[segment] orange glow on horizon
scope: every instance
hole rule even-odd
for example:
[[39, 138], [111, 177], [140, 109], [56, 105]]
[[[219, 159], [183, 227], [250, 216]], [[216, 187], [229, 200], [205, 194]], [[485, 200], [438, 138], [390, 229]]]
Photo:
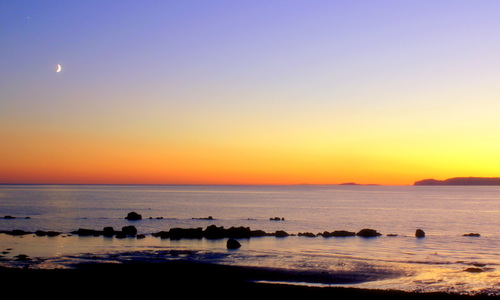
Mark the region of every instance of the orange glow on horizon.
[[[154, 142], [150, 139], [132, 140], [122, 137], [113, 138], [79, 135], [49, 135], [38, 132], [31, 135], [3, 133], [4, 140], [9, 142], [10, 147], [0, 149], [0, 156], [7, 159], [0, 167], [0, 183], [83, 184], [290, 184], [336, 184], [351, 182], [360, 184], [409, 185], [418, 180], [430, 178], [442, 179], [461, 176], [495, 177], [496, 165], [491, 163], [497, 152], [492, 149], [481, 156], [468, 155], [478, 145], [461, 145], [463, 151], [456, 151], [456, 145], [437, 147], [433, 142], [423, 143], [418, 147], [411, 143], [378, 143], [367, 140], [362, 144], [345, 138], [338, 144], [329, 145], [317, 139], [309, 137], [308, 144], [286, 139], [275, 143], [269, 140], [233, 143], [223, 141], [214, 144], [197, 142], [172, 143]], [[433, 147], [431, 155], [425, 150]]]

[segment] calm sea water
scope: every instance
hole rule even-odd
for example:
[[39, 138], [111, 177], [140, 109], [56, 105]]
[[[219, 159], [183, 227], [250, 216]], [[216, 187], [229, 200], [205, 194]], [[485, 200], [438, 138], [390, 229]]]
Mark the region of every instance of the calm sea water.
[[[100, 229], [109, 225], [116, 229], [133, 224], [140, 233], [147, 234], [145, 239], [121, 239], [62, 235], [57, 237], [11, 236], [0, 234], [0, 246], [4, 252], [3, 264], [15, 263], [13, 258], [20, 253], [35, 258], [29, 263], [44, 267], [61, 266], [77, 259], [88, 259], [87, 252], [95, 259], [110, 259], [110, 253], [118, 252], [141, 253], [141, 257], [157, 257], [160, 251], [168, 260], [173, 250], [191, 250], [188, 258], [231, 264], [276, 267], [294, 270], [308, 270], [331, 274], [333, 285], [338, 274], [368, 279], [356, 285], [361, 287], [432, 291], [483, 292], [500, 294], [500, 187], [418, 186], [327, 186], [308, 185], [288, 186], [113, 186], [91, 185], [2, 185], [0, 189], [0, 217], [10, 215], [16, 219], [0, 219], [0, 230], [22, 229], [27, 231], [52, 230], [68, 233], [79, 228]], [[236, 251], [225, 250], [225, 240], [186, 240], [174, 241], [152, 237], [151, 233], [176, 227], [206, 227], [213, 224], [226, 227], [245, 226], [270, 232], [283, 230], [291, 234], [340, 230], [358, 231], [364, 228], [373, 228], [384, 235], [376, 238], [349, 237], [345, 238], [302, 237], [292, 236], [285, 238], [266, 237], [241, 240], [242, 247]], [[131, 211], [141, 213], [143, 220], [133, 222], [123, 219]], [[418, 227], [426, 232], [426, 238], [418, 239], [413, 235]], [[269, 221], [271, 217], [284, 217], [285, 221]], [[481, 237], [467, 237], [462, 234], [479, 233]], [[197, 219], [212, 216], [212, 220]]]

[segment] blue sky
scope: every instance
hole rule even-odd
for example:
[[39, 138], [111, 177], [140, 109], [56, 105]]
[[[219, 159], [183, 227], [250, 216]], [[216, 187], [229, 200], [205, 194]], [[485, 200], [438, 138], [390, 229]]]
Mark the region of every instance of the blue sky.
[[[41, 168], [32, 174], [51, 174], [49, 160], [58, 165], [71, 164], [71, 159], [61, 160], [54, 147], [72, 156], [83, 155], [78, 151], [91, 145], [108, 149], [110, 155], [130, 151], [123, 159], [127, 161], [156, 149], [168, 157], [172, 148], [184, 149], [190, 155], [178, 156], [179, 167], [195, 160], [197, 167], [185, 167], [188, 173], [203, 170], [208, 178], [247, 178], [242, 174], [254, 174], [255, 178], [278, 178], [282, 171], [286, 182], [305, 182], [353, 181], [355, 173], [363, 181], [405, 182], [426, 175], [493, 175], [498, 164], [493, 153], [499, 148], [498, 129], [500, 61], [498, 57], [500, 42], [499, 2], [492, 1], [4, 1], [0, 4], [0, 119], [0, 137], [9, 140], [38, 138], [37, 143], [13, 142], [11, 150], [5, 149], [3, 155], [11, 158], [8, 170], [3, 181], [18, 178], [29, 162]], [[165, 157], [155, 173], [168, 182], [182, 171], [169, 174], [169, 161]], [[44, 150], [37, 159], [23, 157], [34, 146]], [[229, 160], [218, 156], [217, 149], [237, 154]], [[213, 160], [228, 171], [210, 173]], [[97, 155], [84, 158], [97, 164], [106, 159]], [[246, 164], [261, 165], [264, 157], [269, 168], [253, 169]], [[75, 175], [62, 167], [58, 172], [70, 177]], [[446, 154], [458, 148], [462, 150], [454, 156]], [[61, 64], [63, 71], [55, 74], [57, 64]], [[271, 161], [281, 161], [273, 170]], [[111, 172], [111, 164], [102, 172]], [[121, 159], [114, 165], [125, 164]]]

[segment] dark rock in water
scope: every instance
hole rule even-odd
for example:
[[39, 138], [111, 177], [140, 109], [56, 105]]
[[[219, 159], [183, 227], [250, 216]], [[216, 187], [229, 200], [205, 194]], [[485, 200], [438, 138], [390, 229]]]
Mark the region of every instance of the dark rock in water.
[[209, 217], [194, 218], [191, 219], [195, 220], [213, 220], [215, 219], [211, 216], [207, 216]]
[[262, 230], [251, 230], [250, 233], [250, 237], [259, 237], [268, 236], [269, 234]]
[[288, 237], [289, 235], [288, 233], [282, 230], [279, 230], [275, 232], [275, 236], [278, 237]]
[[145, 237], [145, 235], [143, 234], [139, 234], [135, 237], [138, 239], [144, 239]]
[[8, 231], [4, 231], [4, 233], [10, 235], [14, 236], [18, 236], [22, 235], [31, 234], [32, 232], [25, 231], [23, 230], [15, 229], [17, 230]]
[[71, 232], [72, 234], [76, 234], [80, 236], [98, 236], [102, 234], [102, 232], [100, 231], [96, 231], [96, 230], [80, 228], [76, 231]]
[[381, 235], [382, 234], [373, 229], [363, 229], [356, 233], [357, 236], [366, 237], [376, 237]]
[[337, 230], [333, 232], [332, 231], [331, 236], [336, 237], [344, 237], [355, 236], [355, 232], [348, 231], [344, 230]]
[[325, 237], [347, 237], [354, 236], [357, 234], [354, 232], [352, 232], [344, 230], [335, 230], [337, 231], [330, 232], [326, 231], [322, 233], [322, 236]]
[[278, 237], [285, 237], [290, 235], [286, 232], [281, 230], [273, 233], [268, 233], [262, 230], [252, 230], [248, 227], [233, 227], [226, 229], [223, 227], [218, 227], [214, 225], [210, 225], [204, 230], [201, 228], [172, 228], [168, 231], [163, 231], [152, 233], [153, 237], [168, 238], [176, 240], [184, 238], [194, 238], [199, 239], [203, 238], [212, 239], [231, 238], [235, 239], [255, 237], [273, 236]]
[[131, 221], [140, 220], [142, 219], [142, 215], [139, 214], [135, 212], [132, 212], [128, 213], [127, 217], [124, 218]]
[[205, 229], [203, 233], [204, 237], [208, 238], [209, 239], [218, 239], [226, 237], [233, 238], [249, 238], [251, 235], [251, 231], [249, 227], [232, 227], [228, 229], [224, 229], [224, 227], [218, 227], [214, 225], [210, 225]]
[[230, 238], [229, 240], [228, 238], [226, 245], [228, 249], [237, 249], [241, 247], [241, 244], [236, 240], [232, 238]]
[[128, 236], [135, 236], [137, 233], [137, 228], [136, 230], [135, 226], [125, 226], [123, 227], [122, 228], [122, 233]]
[[47, 234], [46, 232], [41, 230], [37, 230], [35, 233], [36, 236], [46, 236]]
[[[2, 218], [7, 219], [16, 219], [17, 217], [9, 215], [6, 215]], [[29, 217], [24, 217], [24, 219], [32, 219]]]
[[36, 236], [45, 236], [52, 237], [57, 236], [61, 234], [61, 232], [53, 231], [47, 231], [37, 230], [35, 233]]
[[218, 227], [215, 225], [211, 225], [207, 227], [204, 232], [204, 236], [209, 239], [217, 239], [224, 238], [226, 233], [226, 231], [223, 226]]
[[114, 231], [113, 227], [104, 227], [103, 231], [103, 235], [106, 237], [113, 237], [111, 236], [115, 235], [115, 229]]
[[28, 261], [32, 259], [30, 258], [29, 257], [29, 256], [25, 254], [20, 254], [14, 257], [17, 258], [14, 260], [19, 261]]
[[305, 233], [299, 232], [298, 235], [299, 236], [312, 237], [316, 237], [316, 235], [310, 232], [303, 232]]
[[480, 237], [480, 234], [478, 233], [469, 233], [467, 234], [463, 234], [463, 236], [476, 237]]
[[483, 272], [484, 270], [480, 268], [474, 267], [470, 267], [464, 270], [465, 272], [478, 273]]
[[121, 239], [127, 238], [127, 235], [122, 232], [119, 231], [115, 233], [115, 238], [120, 239]]
[[169, 231], [159, 231], [161, 232], [152, 233], [152, 236], [155, 237], [159, 237], [163, 239], [171, 237], [170, 236], [170, 235]]
[[273, 217], [275, 218], [270, 218], [270, 220], [275, 221], [285, 221], [285, 218], [281, 217], [283, 218], [277, 217]]
[[199, 239], [203, 237], [203, 231], [201, 227], [197, 228], [189, 228], [185, 229], [181, 228], [171, 228], [168, 233], [169, 238], [172, 239], [177, 240], [183, 238], [192, 238]]
[[387, 234], [388, 237], [396, 237], [399, 235], [397, 234]]
[[80, 236], [87, 236], [94, 235], [95, 233], [95, 231], [90, 229], [79, 228], [77, 231], [74, 231], [71, 233], [76, 234]]
[[233, 227], [229, 228], [226, 232], [226, 236], [232, 238], [250, 238], [251, 234], [251, 231], [249, 227], [244, 227], [240, 226], [242, 227]]
[[423, 230], [419, 229], [417, 229], [415, 233], [415, 235], [417, 238], [421, 238], [425, 237], [425, 232]]

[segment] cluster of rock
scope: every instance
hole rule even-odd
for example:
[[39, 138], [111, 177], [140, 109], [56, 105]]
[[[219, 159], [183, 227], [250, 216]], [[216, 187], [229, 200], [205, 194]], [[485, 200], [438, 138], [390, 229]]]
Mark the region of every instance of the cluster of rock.
[[51, 237], [60, 235], [61, 233], [62, 232], [54, 231], [49, 231], [37, 230], [36, 232], [35, 230], [35, 235], [38, 236], [47, 236]]
[[[185, 238], [190, 239], [199, 239], [204, 238], [211, 239], [234, 238], [245, 238], [271, 236], [278, 237], [286, 237], [292, 235], [282, 230], [280, 230], [270, 233], [260, 230], [252, 230], [248, 227], [233, 227], [226, 229], [222, 226], [211, 225], [204, 229], [200, 227], [196, 228], [172, 228], [168, 231], [162, 231], [151, 234], [152, 236], [167, 239], [177, 240]], [[374, 229], [366, 228], [356, 232], [344, 230], [338, 230], [331, 232], [325, 231], [322, 233], [314, 234], [310, 232], [299, 232], [296, 236], [314, 237], [321, 236], [326, 238], [331, 237], [346, 237], [357, 236], [366, 238], [382, 236], [383, 235]], [[425, 237], [425, 233], [422, 229], [417, 229], [414, 235], [418, 238]], [[467, 234], [463, 236], [478, 236], [475, 234]], [[388, 236], [398, 236], [394, 234], [388, 234]]]
[[383, 235], [377, 231], [373, 229], [366, 228], [359, 231], [357, 233], [355, 232], [344, 230], [336, 230], [332, 232], [326, 231], [322, 233], [314, 234], [309, 232], [301, 233], [303, 232], [298, 233], [298, 236], [302, 236], [311, 237], [321, 236], [326, 238], [331, 237], [349, 237], [353, 236], [370, 237], [375, 237]]
[[204, 231], [202, 227], [194, 228], [172, 228], [168, 231], [162, 231], [151, 234], [155, 237], [166, 238], [177, 240], [185, 238], [192, 239], [198, 239], [205, 238], [210, 239], [233, 238], [245, 238], [269, 236], [282, 237], [290, 236], [287, 232], [280, 230], [276, 231], [273, 233], [268, 233], [262, 230], [252, 230], [248, 227], [232, 227], [227, 229], [222, 226], [210, 225]]
[[[326, 231], [322, 233], [315, 234], [310, 232], [299, 232], [297, 236], [314, 237], [321, 236], [326, 238], [331, 237], [348, 237], [357, 236], [369, 238], [370, 237], [375, 237], [383, 235], [376, 230], [368, 228], [355, 232], [344, 230], [336, 230], [332, 232]], [[419, 238], [425, 237], [425, 232], [420, 229], [416, 229], [415, 236]], [[464, 234], [464, 236], [479, 236], [471, 233], [472, 234]], [[397, 236], [397, 234], [387, 234], [387, 236]]]
[[14, 236], [20, 236], [29, 234], [33, 234], [33, 232], [26, 231], [18, 229], [14, 229], [16, 230], [6, 231], [0, 231], [0, 233], [1, 233]]
[[[6, 215], [2, 218], [5, 219], [16, 219], [17, 217], [9, 215]], [[30, 217], [24, 217], [24, 219], [30, 219]]]
[[212, 216], [208, 216], [208, 217], [192, 218], [194, 220], [215, 220]]
[[[152, 234], [152, 236], [164, 239], [180, 240], [184, 238], [191, 239], [199, 239], [203, 238], [212, 239], [216, 239], [229, 238], [227, 247], [231, 249], [235, 249], [240, 247], [238, 242], [233, 239], [270, 236], [279, 237], [286, 237], [295, 234], [290, 234], [282, 230], [269, 233], [262, 230], [252, 230], [248, 227], [232, 227], [227, 229], [222, 226], [210, 225], [205, 229], [199, 228], [172, 228], [167, 231], [160, 231]], [[131, 237], [144, 238], [145, 234], [137, 234], [137, 229], [133, 226], [124, 226], [119, 232], [112, 227], [104, 227], [103, 230], [97, 230], [81, 228], [70, 233], [80, 236], [98, 236], [122, 238]], [[316, 234], [309, 232], [299, 232], [297, 236], [314, 237], [321, 236], [325, 238], [334, 237], [347, 237], [358, 236], [366, 238], [381, 236], [382, 234], [373, 229], [366, 228], [356, 232], [344, 230], [326, 231]], [[2, 233], [15, 236], [19, 236], [33, 233], [37, 236], [56, 236], [61, 234], [61, 232], [39, 230], [32, 232], [21, 230], [13, 230], [11, 231], [0, 231]], [[131, 212], [124, 218], [131, 221], [141, 220], [142, 216], [135, 212]], [[416, 238], [421, 238], [425, 237], [425, 232], [418, 228], [415, 233]], [[480, 233], [469, 233], [462, 236], [479, 237]], [[203, 220], [215, 220], [211, 215], [205, 218], [192, 218]], [[269, 220], [276, 221], [284, 221], [284, 218], [274, 217]], [[5, 219], [13, 219], [16, 217], [8, 216], [4, 216]], [[397, 234], [387, 234], [387, 236], [397, 236]]]
[[145, 234], [137, 234], [137, 229], [133, 226], [124, 226], [121, 231], [117, 231], [112, 227], [105, 227], [101, 230], [85, 229], [81, 228], [75, 231], [70, 232], [73, 234], [81, 236], [101, 236], [110, 237], [123, 238], [130, 237], [145, 238]]

